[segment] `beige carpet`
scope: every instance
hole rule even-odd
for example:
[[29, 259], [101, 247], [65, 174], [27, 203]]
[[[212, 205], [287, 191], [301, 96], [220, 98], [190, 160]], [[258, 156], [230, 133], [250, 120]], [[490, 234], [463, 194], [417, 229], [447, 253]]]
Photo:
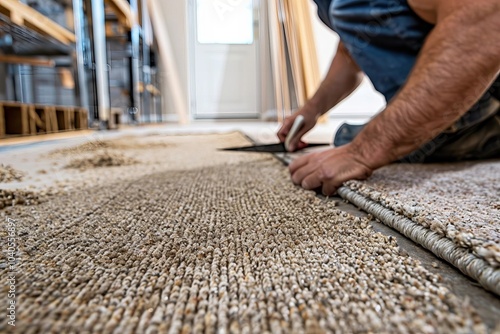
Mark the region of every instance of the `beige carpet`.
[[459, 245], [470, 249], [478, 256], [486, 260], [494, 267], [500, 267], [500, 161], [488, 161], [453, 164], [412, 165], [393, 165], [379, 170], [366, 182], [350, 182], [349, 187], [424, 226], [449, 238]]
[[[346, 188], [352, 191], [347, 198], [367, 210], [369, 206], [375, 207], [377, 202], [381, 207], [391, 210], [374, 209], [375, 216], [405, 234], [412, 233], [417, 241], [425, 246], [452, 263], [465, 273], [477, 280], [484, 286], [500, 295], [500, 161], [486, 161], [450, 164], [411, 165], [407, 164], [398, 164], [385, 167], [375, 172], [369, 180], [363, 182], [355, 181], [348, 182]], [[453, 259], [445, 258], [454, 250], [461, 253]], [[424, 232], [430, 236], [423, 236]], [[356, 194], [362, 196], [356, 198]], [[367, 198], [366, 204], [363, 198]]]
[[[357, 218], [337, 210], [332, 201], [322, 201], [313, 194], [294, 187], [285, 168], [270, 156], [215, 152], [215, 148], [246, 142], [243, 138], [229, 140], [225, 137], [210, 136], [196, 148], [190, 137], [166, 138], [177, 145], [168, 157], [172, 163], [163, 170], [159, 167], [134, 179], [132, 175], [102, 187], [89, 187], [51, 198], [38, 206], [14, 206], [0, 211], [3, 219], [15, 219], [19, 248], [16, 279], [18, 295], [16, 332], [23, 333], [239, 333], [317, 333], [332, 332], [455, 333], [486, 332], [485, 327], [467, 303], [440, 286], [438, 277], [428, 272], [415, 260], [399, 252], [395, 239], [374, 232], [366, 219]], [[135, 155], [135, 166], [103, 167], [109, 177], [129, 168], [139, 168], [143, 158]], [[6, 318], [1, 316], [0, 332], [7, 331]], [[5, 266], [6, 258], [2, 252], [0, 263]], [[2, 295], [6, 295], [6, 286], [2, 285]], [[195, 168], [185, 168], [191, 161]], [[7, 237], [2, 229], [0, 238]]]

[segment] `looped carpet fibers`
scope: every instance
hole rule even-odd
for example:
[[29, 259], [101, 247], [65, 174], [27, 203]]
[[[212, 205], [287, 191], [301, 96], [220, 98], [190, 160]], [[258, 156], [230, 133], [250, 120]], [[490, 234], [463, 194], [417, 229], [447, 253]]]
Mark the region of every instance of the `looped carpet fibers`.
[[454, 265], [464, 273], [476, 280], [487, 289], [500, 295], [500, 188], [499, 180], [500, 162], [493, 160], [481, 162], [470, 162], [451, 164], [410, 165], [403, 164], [387, 166], [379, 170], [367, 181], [350, 181], [338, 192], [345, 198], [376, 217], [380, 220]]
[[[17, 207], [2, 211], [2, 215], [16, 220], [19, 243], [17, 282], [18, 299], [16, 332], [23, 333], [364, 333], [467, 333], [488, 331], [473, 309], [440, 285], [439, 278], [420, 266], [417, 261], [399, 251], [395, 239], [374, 232], [367, 219], [358, 218], [337, 209], [332, 201], [321, 200], [313, 193], [294, 187], [284, 166], [270, 156], [248, 155], [235, 162], [231, 153], [218, 153], [218, 163], [207, 161], [208, 166], [187, 170], [181, 167], [198, 157], [195, 149], [175, 169], [155, 172], [136, 179], [114, 183], [104, 187], [93, 187], [53, 198], [35, 207]], [[0, 331], [7, 331], [6, 317], [1, 317]], [[224, 146], [224, 142], [212, 141], [212, 149]], [[182, 148], [182, 142], [177, 140], [178, 150]]]

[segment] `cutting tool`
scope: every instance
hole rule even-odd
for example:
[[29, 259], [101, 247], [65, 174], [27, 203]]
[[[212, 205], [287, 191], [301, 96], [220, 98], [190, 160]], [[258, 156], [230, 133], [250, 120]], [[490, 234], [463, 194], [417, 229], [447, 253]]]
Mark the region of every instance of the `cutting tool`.
[[[225, 148], [221, 150], [232, 151], [256, 152], [267, 153], [284, 153], [289, 152], [289, 147], [291, 140], [296, 134], [304, 124], [304, 116], [300, 115], [296, 117], [296, 118], [289, 132], [286, 137], [285, 142], [273, 144], [258, 145], [239, 147]], [[310, 143], [305, 147], [301, 149], [313, 147], [331, 145], [328, 143]]]

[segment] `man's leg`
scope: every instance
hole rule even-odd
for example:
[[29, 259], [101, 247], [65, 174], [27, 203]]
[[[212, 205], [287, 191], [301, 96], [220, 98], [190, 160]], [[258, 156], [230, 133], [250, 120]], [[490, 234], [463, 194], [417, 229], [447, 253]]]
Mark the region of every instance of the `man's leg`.
[[485, 159], [500, 158], [500, 108], [496, 114], [484, 121], [470, 128], [458, 132], [450, 137], [442, 146], [435, 150], [432, 154], [425, 158], [425, 162], [438, 162], [453, 161], [470, 160]]
[[[399, 162], [408, 163], [438, 162], [468, 160], [487, 159], [500, 157], [500, 110], [499, 103], [495, 98], [484, 99], [478, 104], [456, 124], [460, 128], [440, 134], [419, 149], [399, 160]], [[352, 141], [357, 134], [362, 130], [365, 125], [352, 125], [345, 123], [340, 126], [335, 135], [334, 140], [334, 146], [336, 147], [344, 145]]]

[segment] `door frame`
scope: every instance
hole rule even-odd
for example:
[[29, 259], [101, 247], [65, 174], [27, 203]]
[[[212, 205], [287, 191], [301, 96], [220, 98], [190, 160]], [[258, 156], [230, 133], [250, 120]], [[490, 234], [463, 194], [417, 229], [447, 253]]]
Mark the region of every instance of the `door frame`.
[[[263, 14], [265, 9], [263, 5], [267, 0], [263, 1], [259, 0], [253, 0], [254, 6], [254, 34], [256, 34], [254, 41], [256, 49], [256, 70], [257, 68], [256, 78], [257, 106], [261, 110], [256, 110], [256, 114], [244, 114], [202, 115], [196, 115], [197, 106], [196, 95], [196, 71], [195, 54], [197, 39], [196, 35], [197, 29], [196, 4], [196, 0], [187, 0], [188, 12], [188, 60], [189, 100], [190, 118], [194, 120], [221, 119], [259, 119], [264, 111], [263, 99], [265, 95], [266, 85], [262, 84], [263, 74], [262, 76], [263, 64], [263, 53], [266, 49], [267, 33], [267, 23]], [[255, 28], [256, 20], [258, 23], [258, 29]]]

